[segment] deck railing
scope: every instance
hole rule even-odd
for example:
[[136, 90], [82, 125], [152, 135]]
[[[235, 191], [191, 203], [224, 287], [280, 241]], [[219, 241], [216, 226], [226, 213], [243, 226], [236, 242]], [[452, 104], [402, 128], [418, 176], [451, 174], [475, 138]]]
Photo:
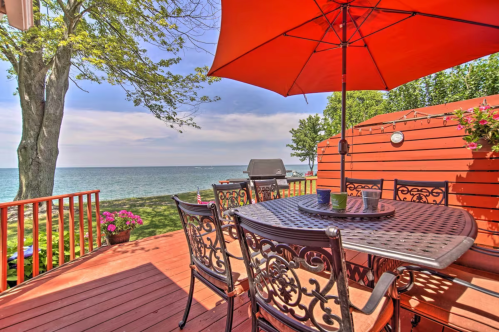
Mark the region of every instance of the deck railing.
[[[40, 259], [39, 255], [40, 243], [40, 220], [45, 217], [46, 235], [46, 271], [51, 270], [53, 266], [53, 245], [52, 247], [54, 209], [56, 208], [58, 235], [59, 266], [76, 258], [75, 250], [76, 246], [75, 238], [76, 232], [75, 227], [78, 226], [79, 240], [79, 256], [84, 255], [86, 241], [88, 245], [88, 251], [92, 251], [94, 246], [93, 233], [93, 222], [95, 222], [96, 240], [97, 247], [101, 246], [101, 235], [99, 221], [100, 210], [99, 205], [99, 190], [83, 192], [4, 203], [0, 203], [0, 292], [7, 290], [7, 276], [9, 268], [8, 257], [9, 219], [17, 221], [17, 279], [15, 283], [19, 284], [24, 281], [25, 274], [24, 267], [24, 248], [27, 231], [25, 221], [26, 207], [32, 211], [31, 220], [27, 220], [32, 227], [31, 231], [33, 240], [32, 271], [32, 278], [40, 273]], [[65, 240], [69, 243], [69, 260], [65, 260]], [[68, 200], [68, 213], [69, 223], [65, 224], [65, 204]], [[78, 223], [75, 219], [75, 199], [77, 199]], [[65, 225], [69, 230], [69, 239], [65, 239]], [[86, 220], [86, 236], [84, 218], [86, 213]], [[40, 213], [40, 209], [44, 209], [46, 213]], [[52, 202], [57, 200], [56, 207]], [[95, 219], [92, 217], [95, 212]]]
[[[313, 177], [307, 177], [302, 181], [298, 181], [289, 183], [289, 188], [286, 190], [283, 189], [281, 192], [281, 197], [283, 198], [288, 197], [299, 196], [303, 195], [316, 193], [316, 189], [317, 177], [315, 176]], [[229, 183], [229, 181], [222, 180], [218, 183], [223, 184]], [[252, 192], [253, 199], [255, 198]]]

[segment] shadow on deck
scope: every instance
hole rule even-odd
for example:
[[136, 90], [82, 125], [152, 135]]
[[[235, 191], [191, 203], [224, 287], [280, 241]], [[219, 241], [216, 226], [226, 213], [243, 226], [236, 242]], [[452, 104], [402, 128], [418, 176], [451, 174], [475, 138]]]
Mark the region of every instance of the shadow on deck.
[[[188, 250], [183, 230], [111, 247], [103, 247], [85, 256], [42, 275], [6, 292], [0, 296], [0, 331], [24, 331], [28, 330], [41, 331], [169, 331], [178, 330], [178, 323], [181, 319], [185, 306], [190, 278]], [[202, 284], [197, 282], [195, 289], [194, 299], [187, 324], [183, 331], [223, 331], [225, 327], [226, 303]], [[248, 318], [248, 297], [244, 295], [236, 298], [233, 331], [251, 331], [251, 322]], [[442, 331], [442, 326], [422, 324], [413, 331]], [[403, 313], [403, 330], [410, 331], [410, 314]]]

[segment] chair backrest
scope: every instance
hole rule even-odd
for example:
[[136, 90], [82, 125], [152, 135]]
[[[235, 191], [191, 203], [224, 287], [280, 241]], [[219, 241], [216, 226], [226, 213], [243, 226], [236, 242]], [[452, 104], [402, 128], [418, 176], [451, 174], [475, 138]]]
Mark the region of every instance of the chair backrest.
[[384, 179], [356, 179], [347, 177], [345, 181], [346, 183], [346, 187], [348, 195], [360, 197], [363, 194], [361, 193], [363, 189], [374, 189], [383, 190], [383, 185]]
[[224, 219], [229, 219], [229, 217], [222, 215], [225, 211], [245, 205], [252, 204], [251, 197], [249, 187], [247, 182], [240, 182], [242, 183], [222, 184], [212, 184], [213, 187], [216, 205], [219, 216]]
[[439, 182], [429, 181], [411, 181], [394, 179], [394, 194], [393, 199], [396, 200], [408, 201], [422, 203], [448, 206], [448, 182], [446, 181]]
[[281, 198], [280, 195], [277, 180], [275, 179], [269, 179], [267, 180], [254, 180], [253, 183], [256, 198], [257, 202], [263, 202]]
[[318, 232], [305, 229], [288, 230], [284, 233], [276, 231], [274, 227], [257, 222], [241, 215], [235, 210], [234, 214], [244, 260], [247, 269], [250, 287], [251, 308], [253, 317], [262, 316], [278, 330], [282, 330], [282, 324], [297, 331], [328, 331], [336, 328], [342, 331], [353, 331], [353, 326], [351, 315], [344, 252], [342, 248], [340, 232], [336, 227], [329, 227], [325, 232]]
[[196, 269], [219, 281], [228, 285], [231, 290], [233, 286], [233, 282], [230, 264], [228, 257], [220, 220], [214, 203], [203, 205], [189, 203], [181, 201], [177, 196], [172, 196], [176, 203], [189, 248], [191, 261], [191, 265], [194, 265]]

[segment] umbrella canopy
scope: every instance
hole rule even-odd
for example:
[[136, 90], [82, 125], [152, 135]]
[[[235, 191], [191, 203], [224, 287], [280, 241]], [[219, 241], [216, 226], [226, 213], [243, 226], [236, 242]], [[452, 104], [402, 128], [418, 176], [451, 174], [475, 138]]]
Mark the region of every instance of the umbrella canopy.
[[[284, 96], [321, 92], [342, 91], [345, 100], [345, 90], [388, 90], [410, 81], [489, 54], [499, 51], [499, 1], [495, 0], [281, 0], [255, 0], [248, 2], [237, 0], [222, 0], [222, 24], [216, 55], [209, 75], [233, 79], [268, 89]], [[343, 121], [342, 140], [339, 149], [343, 157], [347, 152]], [[346, 109], [343, 102], [343, 115]]]

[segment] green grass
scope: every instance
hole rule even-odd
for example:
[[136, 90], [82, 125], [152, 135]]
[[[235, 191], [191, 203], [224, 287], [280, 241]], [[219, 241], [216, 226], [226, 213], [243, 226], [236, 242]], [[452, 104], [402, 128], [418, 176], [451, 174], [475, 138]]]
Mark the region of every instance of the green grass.
[[[113, 212], [122, 210], [124, 209], [142, 217], [144, 224], [131, 232], [131, 240], [135, 240], [178, 230], [182, 229], [177, 209], [171, 195], [163, 196], [121, 199], [100, 201], [100, 210], [101, 214], [105, 211]], [[9, 243], [17, 242], [17, 222], [15, 217], [8, 225], [8, 237]], [[79, 214], [78, 199], [75, 199], [75, 242], [79, 244]], [[181, 200], [194, 203], [197, 201], [197, 192], [186, 192], [178, 195]], [[24, 238], [32, 237], [33, 222], [31, 218], [26, 217], [25, 222], [25, 231]], [[96, 245], [96, 222], [95, 205], [92, 203], [92, 223], [94, 248]], [[203, 201], [210, 201], [214, 200], [214, 195], [212, 189], [200, 191]], [[39, 232], [46, 232], [46, 218], [45, 214], [39, 213]], [[56, 204], [53, 208], [52, 230], [56, 231], [58, 227], [57, 205]], [[66, 199], [64, 218], [65, 231], [69, 231], [69, 208]], [[84, 233], [88, 231], [86, 211], [87, 204], [85, 202], [83, 208], [84, 214], [83, 222], [84, 224]], [[30, 212], [31, 206], [25, 206], [26, 211]], [[315, 180], [311, 191], [315, 192]], [[296, 194], [298, 194], [298, 183], [296, 183]], [[302, 181], [302, 192], [304, 188], [304, 184]], [[291, 196], [293, 196], [292, 187], [291, 188]], [[287, 190], [284, 195], [288, 197]], [[307, 193], [311, 190], [307, 187]]]
[[[143, 220], [144, 224], [131, 232], [131, 240], [139, 239], [178, 230], [182, 228], [176, 206], [170, 195], [163, 196], [109, 200], [100, 202], [100, 210], [101, 214], [105, 211], [113, 212], [125, 209], [141, 216]], [[10, 221], [8, 225], [8, 239], [10, 243], [17, 242], [17, 221]], [[76, 198], [75, 200], [75, 237], [77, 244], [79, 241], [79, 210]], [[197, 201], [197, 192], [182, 193], [178, 195], [181, 200], [194, 203]], [[24, 237], [32, 237], [33, 229], [33, 222], [31, 218], [25, 218]], [[213, 190], [204, 190], [200, 191], [203, 201], [209, 201], [214, 200]], [[40, 213], [39, 226], [39, 232], [46, 232], [46, 215]], [[94, 245], [96, 244], [95, 213], [95, 205], [92, 203], [92, 221], [94, 241]], [[64, 220], [65, 226], [65, 230], [69, 231], [69, 211], [65, 210]], [[87, 204], [84, 202], [84, 221], [84, 232], [88, 231], [86, 211]], [[53, 216], [52, 221], [53, 231], [57, 230], [58, 220], [58, 216]], [[57, 206], [52, 207], [55, 215]], [[30, 211], [30, 207], [26, 206], [26, 211]], [[65, 204], [65, 208], [68, 209], [68, 204]]]

